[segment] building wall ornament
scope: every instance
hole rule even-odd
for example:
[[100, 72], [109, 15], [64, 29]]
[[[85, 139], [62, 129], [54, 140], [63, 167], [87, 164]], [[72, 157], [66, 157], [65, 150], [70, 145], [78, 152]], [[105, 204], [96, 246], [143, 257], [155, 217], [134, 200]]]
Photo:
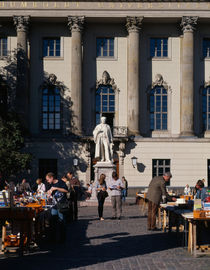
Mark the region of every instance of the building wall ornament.
[[128, 32], [138, 32], [141, 28], [143, 17], [132, 17], [128, 16], [126, 19], [126, 27]]
[[163, 87], [166, 89], [166, 90], [171, 92], [171, 87], [166, 83], [168, 82], [164, 81], [163, 76], [160, 74], [156, 74], [155, 79], [152, 83], [152, 85], [148, 87], [150, 88], [147, 90], [151, 91], [150, 90], [155, 88], [156, 86]]
[[43, 89], [48, 88], [48, 89], [56, 87], [61, 91], [61, 94], [63, 94], [65, 89], [66, 89], [65, 85], [61, 82], [57, 80], [57, 76], [55, 74], [51, 73], [51, 74], [45, 76], [45, 77], [41, 86], [40, 85], [40, 89]]
[[68, 25], [71, 32], [82, 32], [84, 27], [85, 17], [83, 16], [68, 16]]
[[18, 31], [23, 32], [28, 32], [30, 20], [30, 16], [14, 16], [13, 18], [14, 24], [18, 33]]
[[180, 23], [183, 32], [193, 32], [195, 29], [196, 24], [197, 26], [198, 17], [196, 16], [183, 16], [182, 18], [181, 25]]
[[113, 136], [116, 137], [127, 137], [128, 135], [128, 128], [125, 126], [114, 126], [113, 129]]
[[112, 86], [112, 88], [115, 92], [118, 91], [119, 93], [119, 90], [116, 84], [115, 83], [114, 78], [111, 78], [109, 73], [106, 71], [104, 71], [102, 75], [102, 78], [101, 79], [96, 81], [96, 91], [100, 85], [103, 85], [108, 86], [108, 85]]

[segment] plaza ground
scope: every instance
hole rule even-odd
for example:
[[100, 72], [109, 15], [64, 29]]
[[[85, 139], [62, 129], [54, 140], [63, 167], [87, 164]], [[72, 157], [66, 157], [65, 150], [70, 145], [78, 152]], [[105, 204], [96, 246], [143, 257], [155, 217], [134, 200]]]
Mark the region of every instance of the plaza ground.
[[195, 258], [188, 254], [187, 250], [181, 247], [181, 237], [177, 237], [176, 233], [148, 232], [146, 228], [146, 218], [140, 212], [138, 206], [131, 202], [123, 206], [123, 216], [122, 220], [111, 220], [111, 206], [106, 206], [104, 210], [105, 221], [99, 221], [97, 217], [97, 207], [79, 207], [79, 220], [69, 225], [68, 226], [67, 240], [65, 245], [53, 245], [45, 244], [42, 248], [21, 258], [10, 258], [0, 257], [0, 269], [41, 269], [62, 270], [66, 269], [89, 270], [171, 270], [210, 270], [210, 257], [206, 256]]

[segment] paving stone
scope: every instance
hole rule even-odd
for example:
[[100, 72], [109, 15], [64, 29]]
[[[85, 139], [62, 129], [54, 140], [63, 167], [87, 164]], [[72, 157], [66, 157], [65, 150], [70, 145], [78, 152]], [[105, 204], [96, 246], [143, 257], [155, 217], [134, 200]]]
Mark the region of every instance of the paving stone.
[[123, 209], [123, 216], [122, 220], [111, 220], [111, 206], [105, 206], [104, 213], [105, 221], [99, 221], [97, 215], [97, 207], [93, 206], [89, 207], [79, 207], [79, 220], [73, 223], [68, 226], [66, 245], [47, 246], [39, 251], [28, 254], [22, 258], [9, 258], [2, 256], [0, 258], [0, 269], [14, 269], [14, 264], [16, 269], [36, 269], [65, 270], [69, 269], [76, 270], [181, 270], [210, 270], [210, 257], [206, 256], [199, 258], [195, 258], [190, 255], [187, 250], [180, 246], [175, 233], [168, 234], [160, 231], [156, 232], [148, 232], [146, 228], [147, 222], [146, 217], [142, 216], [137, 205], [125, 205]]

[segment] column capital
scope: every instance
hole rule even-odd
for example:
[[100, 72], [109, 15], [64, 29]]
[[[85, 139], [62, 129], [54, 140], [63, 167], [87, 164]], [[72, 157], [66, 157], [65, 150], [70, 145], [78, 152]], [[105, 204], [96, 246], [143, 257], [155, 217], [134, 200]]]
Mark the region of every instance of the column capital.
[[183, 32], [193, 32], [195, 29], [196, 24], [197, 26], [198, 17], [196, 16], [183, 16], [182, 19], [180, 26], [181, 26]]
[[13, 16], [14, 25], [16, 26], [16, 30], [19, 31], [28, 32], [28, 29], [30, 20], [30, 16]]
[[71, 32], [82, 32], [84, 27], [85, 17], [83, 16], [68, 16], [68, 25]]
[[143, 17], [131, 17], [129, 15], [126, 19], [126, 26], [127, 30], [129, 33], [132, 32], [139, 32], [139, 31], [141, 28]]

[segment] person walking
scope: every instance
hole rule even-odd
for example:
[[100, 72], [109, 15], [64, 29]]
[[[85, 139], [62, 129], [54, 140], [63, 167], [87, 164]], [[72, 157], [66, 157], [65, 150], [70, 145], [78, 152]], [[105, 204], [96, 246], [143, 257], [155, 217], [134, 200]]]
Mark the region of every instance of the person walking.
[[[166, 172], [162, 175], [164, 176], [157, 176], [152, 179], [149, 185], [148, 192], [146, 197], [148, 200], [148, 230], [152, 230], [153, 231], [158, 230], [156, 227], [156, 216], [161, 200], [162, 200], [162, 198], [165, 203], [167, 199], [170, 200], [171, 198], [168, 194], [166, 190], [166, 184], [170, 179], [172, 176], [173, 175], [169, 172]], [[176, 201], [175, 197], [171, 199], [174, 201]]]
[[71, 196], [70, 200], [71, 199], [73, 206], [73, 210], [74, 218], [75, 222], [78, 218], [78, 197], [80, 186], [80, 182], [77, 177], [73, 176], [73, 173], [72, 172], [68, 172], [67, 175], [67, 177], [70, 183], [72, 188]]
[[125, 202], [127, 195], [128, 187], [128, 183], [124, 176], [122, 178], [122, 182], [124, 186], [124, 189], [122, 191], [122, 201]]
[[114, 219], [118, 218], [119, 220], [121, 219], [122, 207], [122, 199], [121, 195], [122, 191], [124, 188], [124, 186], [121, 180], [122, 179], [119, 179], [117, 174], [118, 173], [114, 172], [112, 174], [112, 179], [109, 184], [109, 189], [111, 190], [111, 194], [112, 212], [112, 219]]
[[108, 195], [107, 190], [106, 192], [107, 188], [107, 187], [105, 179], [106, 178], [105, 174], [101, 174], [99, 179], [96, 183], [95, 187], [97, 192], [98, 206], [98, 212], [99, 218], [100, 220], [104, 220], [103, 215], [103, 208], [105, 200], [105, 199]]

